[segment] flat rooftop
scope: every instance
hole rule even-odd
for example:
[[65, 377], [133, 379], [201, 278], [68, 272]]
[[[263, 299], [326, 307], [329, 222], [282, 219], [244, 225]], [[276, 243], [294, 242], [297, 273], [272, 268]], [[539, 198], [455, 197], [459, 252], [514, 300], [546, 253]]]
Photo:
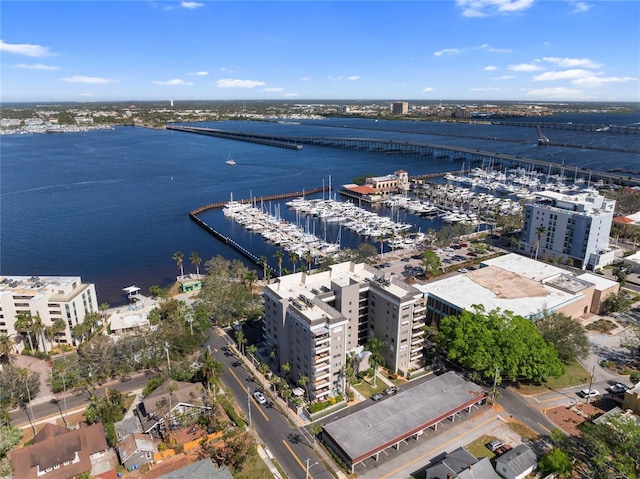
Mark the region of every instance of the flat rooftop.
[[421, 430], [425, 429], [450, 416], [458, 410], [481, 400], [486, 396], [481, 387], [454, 372], [448, 372], [442, 375], [415, 387], [400, 392], [394, 396], [374, 404], [355, 413], [324, 426], [324, 431], [332, 442], [339, 447], [353, 463], [359, 462]]

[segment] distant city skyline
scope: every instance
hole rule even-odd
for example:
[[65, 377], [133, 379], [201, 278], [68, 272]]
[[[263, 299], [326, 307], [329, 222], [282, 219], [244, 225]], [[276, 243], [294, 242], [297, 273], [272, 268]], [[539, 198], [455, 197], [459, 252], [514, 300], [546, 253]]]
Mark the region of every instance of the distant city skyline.
[[619, 0], [604, 1], [478, 0], [434, 1], [166, 1], [8, 1], [2, 2], [0, 53], [1, 80], [0, 101], [105, 101], [270, 100], [349, 99], [509, 101], [550, 102], [575, 101], [640, 102], [640, 2]]

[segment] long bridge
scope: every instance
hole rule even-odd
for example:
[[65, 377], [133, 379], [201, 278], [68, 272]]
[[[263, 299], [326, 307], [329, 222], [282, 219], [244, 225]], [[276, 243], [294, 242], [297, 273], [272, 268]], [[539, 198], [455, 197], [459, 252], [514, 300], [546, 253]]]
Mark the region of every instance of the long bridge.
[[520, 121], [497, 121], [491, 121], [492, 124], [507, 126], [526, 127], [530, 128], [535, 127], [536, 124], [545, 129], [554, 129], [591, 132], [600, 132], [614, 134], [640, 134], [640, 127], [636, 126], [606, 125], [601, 125], [585, 124], [569, 122], [542, 122]]
[[262, 144], [270, 146], [301, 149], [303, 144], [398, 155], [408, 155], [441, 160], [464, 161], [467, 165], [484, 163], [503, 164], [520, 167], [532, 167], [550, 174], [563, 173], [593, 179], [601, 179], [608, 183], [635, 186], [640, 186], [640, 178], [618, 174], [614, 172], [606, 172], [541, 160], [470, 148], [421, 142], [385, 139], [350, 137], [293, 137], [243, 132], [236, 132], [224, 130], [197, 127], [177, 126], [167, 126], [167, 129], [191, 133], [202, 134], [228, 139]]

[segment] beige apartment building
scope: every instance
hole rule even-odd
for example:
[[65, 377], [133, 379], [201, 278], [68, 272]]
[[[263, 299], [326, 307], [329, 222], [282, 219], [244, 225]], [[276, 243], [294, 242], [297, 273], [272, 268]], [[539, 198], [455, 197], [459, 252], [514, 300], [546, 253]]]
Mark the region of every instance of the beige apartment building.
[[264, 336], [267, 349], [275, 351], [280, 368], [287, 362], [290, 366], [289, 379], [294, 382], [304, 375], [310, 380], [305, 386], [311, 399], [321, 399], [344, 390], [344, 368], [347, 353], [355, 352], [366, 358], [363, 348], [371, 336], [385, 341], [381, 352], [390, 371], [406, 373], [409, 368], [421, 366], [423, 354], [423, 329], [426, 307], [426, 297], [412, 286], [391, 277], [385, 277], [367, 265], [348, 262], [334, 265], [327, 271], [310, 274], [303, 272], [280, 277], [277, 281], [264, 287]]
[[[15, 323], [19, 315], [30, 313], [33, 318], [39, 316], [44, 326], [50, 326], [58, 319], [64, 320], [66, 328], [57, 334], [53, 340], [53, 344], [73, 344], [72, 329], [75, 325], [83, 322], [86, 314], [98, 311], [98, 303], [94, 284], [83, 283], [80, 277], [1, 276], [0, 281], [0, 334], [9, 335], [16, 343], [16, 352], [20, 352], [29, 341], [25, 331], [16, 330]], [[42, 343], [42, 338], [35, 339], [32, 335], [32, 340]], [[47, 342], [45, 346], [47, 350], [52, 346]]]

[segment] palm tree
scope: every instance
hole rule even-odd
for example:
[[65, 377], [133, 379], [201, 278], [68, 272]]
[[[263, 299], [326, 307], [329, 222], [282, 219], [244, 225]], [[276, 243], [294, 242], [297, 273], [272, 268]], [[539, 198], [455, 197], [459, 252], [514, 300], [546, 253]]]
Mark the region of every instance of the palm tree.
[[249, 292], [250, 290], [251, 293], [253, 284], [258, 280], [257, 275], [255, 271], [254, 270], [250, 270], [245, 274], [245, 278], [244, 278], [248, 286]]
[[30, 351], [33, 351], [33, 344], [31, 336], [32, 329], [33, 323], [33, 319], [30, 312], [26, 313], [21, 313], [17, 315], [16, 320], [14, 324], [14, 329], [22, 334], [26, 333], [28, 338], [30, 347]]
[[258, 261], [258, 264], [262, 266], [263, 270], [263, 279], [265, 279], [267, 275], [268, 266], [267, 259], [264, 255], [262, 257], [261, 255]]
[[3, 333], [0, 337], [0, 365], [2, 362], [2, 358], [5, 357], [7, 358], [7, 363], [11, 366], [12, 360], [11, 353], [15, 344], [14, 340], [9, 336]]
[[244, 354], [244, 346], [247, 342], [247, 340], [242, 330], [238, 330], [236, 334], [236, 339], [240, 349], [241, 354], [245, 355]]
[[282, 250], [277, 250], [274, 256], [277, 260], [278, 267], [279, 269], [279, 276], [282, 276], [282, 270], [283, 254]]
[[301, 375], [298, 380], [298, 385], [303, 386], [305, 389], [307, 400], [309, 400], [309, 394], [308, 390], [307, 385], [309, 382], [310, 381], [308, 376], [304, 375]]
[[383, 254], [384, 246], [384, 240], [385, 238], [382, 234], [378, 236], [377, 239], [379, 241], [380, 245], [380, 252], [381, 256]]
[[203, 354], [202, 369], [202, 373], [207, 382], [207, 388], [209, 389], [211, 383], [215, 381], [224, 368], [223, 364], [216, 361], [209, 351], [205, 351]]
[[190, 254], [191, 264], [195, 266], [197, 275], [200, 276], [199, 269], [199, 267], [202, 261], [203, 260], [199, 257], [197, 252], [194, 252]]
[[535, 259], [536, 261], [538, 257], [539, 248], [542, 237], [545, 235], [547, 230], [544, 226], [539, 226], [536, 230], [537, 242], [536, 240]]
[[282, 372], [285, 374], [285, 377], [289, 377], [288, 376], [291, 370], [291, 366], [289, 362], [285, 362], [281, 367]]
[[370, 337], [365, 347], [366, 350], [370, 351], [369, 363], [373, 366], [374, 370], [374, 378], [373, 387], [376, 388], [377, 369], [379, 365], [384, 365], [385, 362], [381, 352], [385, 344], [383, 340], [374, 337]]
[[58, 334], [64, 331], [66, 331], [65, 330], [67, 326], [64, 320], [60, 318], [57, 318], [53, 323], [51, 327], [52, 334], [55, 339], [58, 346], [59, 346], [59, 341]]
[[178, 251], [173, 254], [172, 259], [177, 262], [176, 263], [180, 270], [181, 276], [184, 276], [183, 267], [183, 253], [179, 251]]
[[296, 265], [299, 260], [300, 259], [298, 254], [294, 251], [291, 251], [289, 255], [289, 259], [291, 262], [293, 266], [293, 272], [295, 275]]
[[42, 341], [43, 349], [45, 354], [47, 353], [46, 346], [46, 341], [44, 332], [45, 330], [45, 326], [42, 321], [42, 319], [37, 312], [32, 324], [32, 331], [35, 337], [39, 336]]
[[252, 344], [247, 346], [245, 351], [248, 357], [249, 356], [250, 357], [253, 369], [255, 370], [255, 356], [254, 356], [257, 351], [257, 346], [256, 348], [255, 344]]
[[307, 262], [309, 272], [311, 269], [311, 261], [312, 263], [313, 256], [310, 250], [306, 250], [304, 254], [305, 261]]

